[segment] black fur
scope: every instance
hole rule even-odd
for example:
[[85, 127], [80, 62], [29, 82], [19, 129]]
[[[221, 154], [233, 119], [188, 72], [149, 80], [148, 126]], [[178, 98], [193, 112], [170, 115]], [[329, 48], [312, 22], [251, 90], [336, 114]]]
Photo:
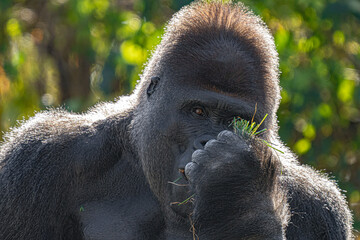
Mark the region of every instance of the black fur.
[[[240, 4], [226, 4], [204, 1], [194, 3], [178, 12], [168, 24], [164, 37], [149, 62], [134, 93], [115, 102], [100, 104], [84, 114], [72, 114], [59, 109], [41, 112], [8, 133], [0, 148], [0, 239], [167, 239], [317, 239], [352, 239], [352, 218], [346, 202], [335, 183], [309, 167], [300, 165], [294, 155], [278, 140], [276, 114], [280, 100], [278, 80], [278, 59], [272, 36], [262, 21]], [[262, 126], [272, 130], [255, 139], [230, 132], [229, 122], [235, 115], [250, 120], [254, 113], [257, 104], [256, 122], [260, 122], [266, 113], [270, 115]], [[285, 153], [281, 154], [263, 144], [261, 138], [271, 142]]]

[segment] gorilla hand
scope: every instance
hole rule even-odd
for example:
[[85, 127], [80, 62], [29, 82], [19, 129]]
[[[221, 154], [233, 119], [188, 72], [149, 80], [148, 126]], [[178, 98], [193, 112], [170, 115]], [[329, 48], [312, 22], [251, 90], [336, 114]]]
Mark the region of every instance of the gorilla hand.
[[[186, 164], [185, 173], [190, 182], [194, 185], [198, 187], [201, 185], [215, 184], [213, 185], [222, 184], [223, 179], [217, 179], [219, 172], [233, 174], [237, 175], [241, 173], [249, 175], [248, 181], [256, 177], [252, 173], [255, 169], [246, 165], [254, 165], [260, 161], [255, 160], [251, 148], [252, 148], [251, 144], [246, 143], [245, 139], [229, 131], [222, 131], [218, 136], [216, 140], [214, 139], [210, 140], [205, 144], [204, 149], [200, 149], [195, 151], [192, 156], [192, 162]], [[236, 167], [240, 171], [234, 171]], [[220, 183], [216, 180], [222, 181]]]
[[[219, 239], [220, 234], [235, 237], [267, 239], [283, 239], [284, 227], [283, 221], [287, 214], [286, 198], [277, 192], [277, 175], [279, 163], [271, 150], [258, 139], [239, 136], [229, 131], [221, 131], [216, 138], [207, 142], [203, 149], [195, 151], [192, 156], [192, 161], [185, 166], [185, 173], [190, 183], [191, 188], [194, 194], [194, 205], [193, 220], [199, 231], [199, 235], [209, 239]], [[257, 226], [250, 229], [246, 231], [247, 226]], [[278, 202], [282, 202], [281, 206], [277, 208]], [[275, 195], [277, 199], [273, 199]]]

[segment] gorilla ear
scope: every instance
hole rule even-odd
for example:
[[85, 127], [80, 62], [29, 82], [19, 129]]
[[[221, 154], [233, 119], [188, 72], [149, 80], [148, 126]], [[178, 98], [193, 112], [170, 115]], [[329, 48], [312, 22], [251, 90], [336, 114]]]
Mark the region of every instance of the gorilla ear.
[[151, 77], [151, 81], [149, 86], [147, 90], [147, 93], [148, 97], [154, 93], [158, 83], [159, 83], [160, 79], [158, 76], [153, 76], [155, 77]]

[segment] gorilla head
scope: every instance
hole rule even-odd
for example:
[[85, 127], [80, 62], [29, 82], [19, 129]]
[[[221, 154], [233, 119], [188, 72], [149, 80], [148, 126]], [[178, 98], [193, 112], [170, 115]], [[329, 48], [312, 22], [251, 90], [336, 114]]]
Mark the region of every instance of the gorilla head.
[[[135, 91], [139, 102], [132, 125], [134, 142], [138, 149], [143, 169], [152, 189], [163, 203], [178, 202], [187, 198], [189, 194], [186, 187], [173, 186], [167, 183], [183, 176], [180, 170], [190, 161], [193, 151], [200, 148], [209, 140], [215, 138], [220, 131], [228, 129], [231, 121], [234, 117], [239, 116], [244, 119], [251, 119], [256, 103], [258, 110], [255, 117], [258, 123], [266, 113], [270, 114], [263, 127], [276, 130], [276, 113], [279, 102], [278, 70], [278, 60], [273, 39], [264, 23], [241, 5], [223, 4], [216, 2], [211, 4], [205, 1], [194, 3], [178, 12], [169, 23], [164, 36], [149, 62]], [[178, 183], [186, 183], [183, 179]], [[174, 208], [181, 208], [175, 205]]]

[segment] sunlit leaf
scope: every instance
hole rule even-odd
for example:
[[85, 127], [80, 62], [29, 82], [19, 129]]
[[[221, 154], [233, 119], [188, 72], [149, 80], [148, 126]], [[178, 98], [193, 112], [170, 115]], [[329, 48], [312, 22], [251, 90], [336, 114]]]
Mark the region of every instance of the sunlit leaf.
[[21, 35], [21, 30], [19, 22], [14, 18], [12, 18], [8, 20], [6, 26], [6, 31], [9, 36], [13, 38], [17, 37]]
[[313, 140], [314, 139], [316, 135], [316, 131], [315, 127], [311, 124], [307, 124], [303, 131], [303, 133], [304, 137], [305, 137], [310, 140]]
[[318, 110], [321, 116], [325, 118], [328, 118], [332, 116], [332, 110], [330, 106], [327, 104], [323, 103], [319, 105]]
[[294, 149], [298, 154], [302, 155], [309, 151], [311, 147], [311, 142], [307, 139], [303, 138], [305, 139], [301, 139], [296, 142], [294, 146]]
[[126, 41], [122, 43], [120, 49], [123, 57], [126, 62], [132, 64], [142, 64], [146, 59], [146, 51], [143, 49], [138, 45], [130, 41]]
[[340, 45], [340, 46], [344, 44], [345, 40], [345, 36], [343, 32], [339, 31], [335, 31], [337, 32], [334, 32], [333, 36], [333, 40], [336, 45]]
[[340, 84], [337, 93], [338, 100], [339, 99], [343, 102], [348, 102], [352, 100], [353, 99], [353, 95], [355, 86], [355, 82], [351, 80], [343, 80]]

